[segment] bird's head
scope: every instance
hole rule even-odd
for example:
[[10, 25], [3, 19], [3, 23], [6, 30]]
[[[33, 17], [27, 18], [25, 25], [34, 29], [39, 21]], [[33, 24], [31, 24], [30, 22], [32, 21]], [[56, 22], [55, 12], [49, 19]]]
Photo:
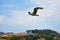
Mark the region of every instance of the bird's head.
[[28, 12], [29, 15], [32, 15], [30, 14], [32, 13]]

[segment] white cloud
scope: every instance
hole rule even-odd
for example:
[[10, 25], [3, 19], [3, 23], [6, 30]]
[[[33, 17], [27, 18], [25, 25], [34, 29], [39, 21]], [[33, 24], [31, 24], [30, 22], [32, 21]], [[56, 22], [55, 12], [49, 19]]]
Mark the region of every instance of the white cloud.
[[[27, 24], [36, 23], [36, 21], [40, 21], [41, 19], [41, 22], [43, 18], [37, 17], [33, 17], [28, 15], [27, 12], [23, 11], [15, 10], [9, 10], [10, 14], [11, 12], [11, 17], [6, 19], [4, 23], [3, 21], [4, 24], [13, 25], [22, 25]], [[37, 19], [41, 18], [40, 19], [40, 20]]]
[[60, 0], [44, 0], [46, 1], [42, 0], [30, 0], [29, 2], [39, 5], [41, 4], [46, 5], [52, 4], [53, 5], [59, 4]]
[[[31, 1], [27, 0], [29, 2], [37, 6], [33, 6], [35, 7], [39, 6], [44, 8], [42, 12], [43, 12], [45, 16], [49, 15], [48, 16], [52, 15], [56, 15], [57, 10], [59, 10], [57, 7], [59, 6], [60, 0], [44, 0], [46, 1], [42, 0], [29, 0]], [[40, 13], [40, 15], [41, 15], [41, 14]], [[46, 14], [48, 15], [45, 15]]]
[[[31, 8], [27, 11], [15, 10], [7, 10], [7, 13], [8, 11], [11, 15], [11, 17], [4, 19], [5, 18], [0, 18], [1, 19], [0, 22], [3, 20], [4, 20], [6, 21], [2, 22], [2, 24], [13, 25], [22, 25], [35, 24], [44, 22], [49, 21], [51, 20], [47, 20], [48, 18], [46, 17], [49, 17], [54, 16], [55, 18], [55, 15], [58, 15], [56, 14], [57, 10], [56, 5], [57, 7], [58, 2], [55, 1], [57, 0], [53, 1], [55, 0], [45, 0], [47, 1], [41, 0], [31, 0], [32, 3], [37, 4], [40, 6], [39, 4], [41, 1], [41, 6], [42, 4], [44, 9], [43, 10], [39, 10], [38, 13], [40, 16], [39, 17], [31, 16], [26, 13], [29, 11], [33, 11], [33, 9], [35, 6], [32, 8]], [[3, 15], [2, 17], [4, 17]], [[55, 3], [54, 4], [54, 2], [55, 2]], [[52, 20], [53, 22], [53, 19]], [[57, 20], [56, 19], [56, 21], [57, 21]]]
[[[46, 10], [38, 11], [38, 14], [41, 16], [35, 17], [37, 16], [32, 16], [28, 15], [27, 11], [28, 13], [28, 11], [15, 10], [4, 10], [10, 13], [11, 15], [12, 16], [7, 18], [7, 16], [5, 20], [3, 15], [1, 19], [0, 17], [1, 21], [4, 20], [2, 23], [2, 24], [13, 25], [22, 25], [35, 24], [40, 23], [46, 21], [46, 17], [51, 16], [53, 16], [55, 14], [51, 12], [49, 14], [49, 10], [48, 12], [44, 11]], [[32, 8], [32, 10], [33, 10], [33, 9]], [[31, 11], [31, 10], [30, 9], [30, 11]]]
[[6, 16], [4, 15], [0, 15], [0, 23], [2, 23], [6, 18]]

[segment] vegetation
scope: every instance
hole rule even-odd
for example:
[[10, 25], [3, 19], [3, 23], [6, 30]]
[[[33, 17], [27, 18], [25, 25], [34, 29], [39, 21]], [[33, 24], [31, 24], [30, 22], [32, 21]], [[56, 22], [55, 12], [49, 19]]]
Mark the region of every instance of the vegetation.
[[50, 30], [46, 29], [48, 30], [44, 29], [46, 30], [27, 30], [27, 33], [29, 31], [33, 33], [31, 34], [22, 36], [18, 36], [8, 37], [5, 39], [10, 40], [60, 40], [60, 33], [56, 32], [57, 31]]

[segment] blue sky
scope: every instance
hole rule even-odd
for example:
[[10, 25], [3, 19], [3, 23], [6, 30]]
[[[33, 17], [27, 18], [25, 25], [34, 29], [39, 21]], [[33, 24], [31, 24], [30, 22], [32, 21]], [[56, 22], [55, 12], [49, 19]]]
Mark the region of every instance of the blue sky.
[[[0, 31], [5, 32], [25, 32], [26, 30], [37, 29], [50, 29], [54, 30], [58, 32], [60, 32], [60, 0], [44, 0], [46, 1], [42, 0], [0, 0]], [[34, 8], [35, 7], [41, 7], [45, 8], [42, 10], [38, 10], [38, 13], [36, 13], [40, 15], [38, 17], [34, 16], [32, 16], [28, 15], [28, 11], [32, 12]]]

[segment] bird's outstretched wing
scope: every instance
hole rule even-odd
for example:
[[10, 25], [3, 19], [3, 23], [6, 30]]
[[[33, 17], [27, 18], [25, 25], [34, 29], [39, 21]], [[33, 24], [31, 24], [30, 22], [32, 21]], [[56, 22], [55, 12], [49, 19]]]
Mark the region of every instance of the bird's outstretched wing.
[[32, 14], [36, 15], [36, 14], [39, 8], [40, 9], [44, 9], [41, 7], [38, 7], [34, 8], [34, 10]]

